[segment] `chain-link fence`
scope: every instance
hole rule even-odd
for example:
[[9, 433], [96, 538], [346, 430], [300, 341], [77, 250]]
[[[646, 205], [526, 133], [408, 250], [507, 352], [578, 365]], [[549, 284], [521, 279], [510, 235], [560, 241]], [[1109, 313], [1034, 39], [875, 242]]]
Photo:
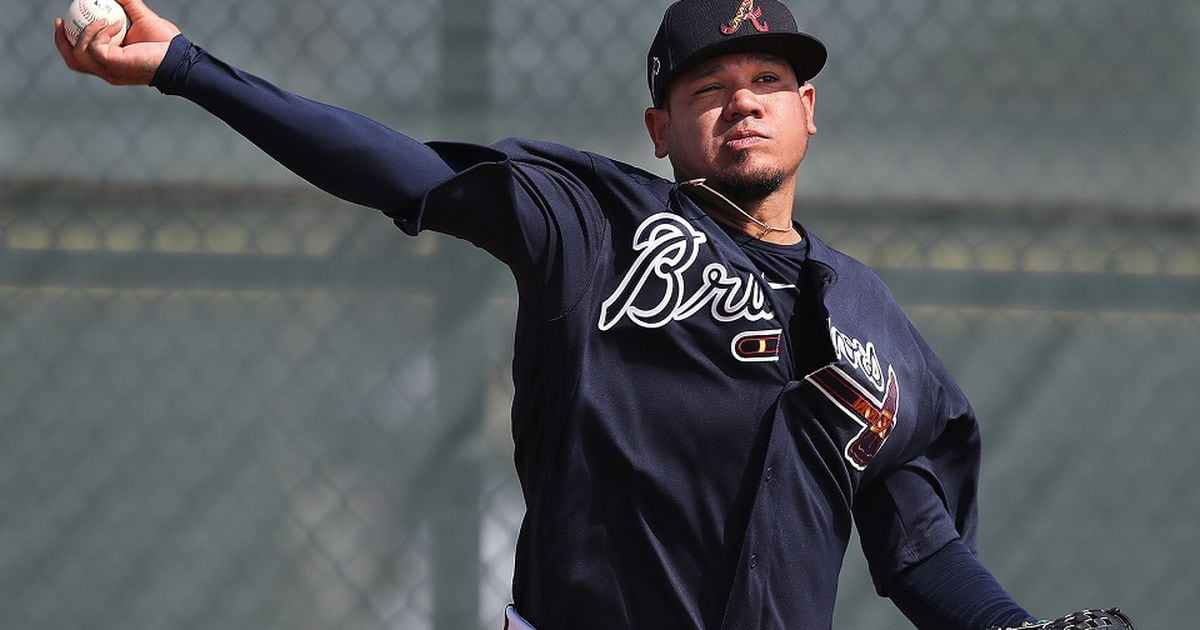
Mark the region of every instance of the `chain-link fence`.
[[[469, 246], [437, 236], [403, 239], [384, 217], [320, 196], [193, 105], [143, 89], [115, 89], [63, 69], [49, 38], [57, 5], [0, 1], [8, 18], [0, 67], [0, 600], [0, 628], [493, 628], [507, 599], [522, 498], [512, 472], [508, 419], [513, 288], [503, 269]], [[798, 216], [831, 242], [879, 269], [975, 402], [986, 433], [981, 546], [985, 561], [1024, 604], [1040, 614], [1120, 603], [1148, 628], [1182, 627], [1200, 576], [1200, 556], [1187, 541], [1200, 522], [1191, 419], [1200, 397], [1200, 190], [1197, 61], [1200, 8], [1192, 2], [789, 1], [801, 24], [830, 46], [830, 64], [818, 79], [817, 136], [802, 171]], [[643, 55], [667, 2], [487, 0], [159, 2], [151, 5], [217, 56], [311, 97], [360, 111], [420, 138], [491, 139], [510, 134], [557, 140], [656, 168], [639, 121], [647, 100]], [[837, 627], [863, 630], [907, 627], [873, 592], [854, 547], [840, 589]]]

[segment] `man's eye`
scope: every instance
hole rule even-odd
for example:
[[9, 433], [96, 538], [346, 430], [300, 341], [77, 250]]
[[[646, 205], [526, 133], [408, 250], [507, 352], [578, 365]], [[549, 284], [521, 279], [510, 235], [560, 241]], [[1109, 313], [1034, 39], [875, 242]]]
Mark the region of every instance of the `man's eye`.
[[779, 80], [777, 76], [770, 74], [764, 75], [757, 78], [756, 81], [760, 82], [769, 83], [775, 82]]
[[695, 92], [697, 94], [705, 93], [706, 92], [710, 92], [719, 89], [719, 85], [715, 84], [709, 84], [702, 87]]

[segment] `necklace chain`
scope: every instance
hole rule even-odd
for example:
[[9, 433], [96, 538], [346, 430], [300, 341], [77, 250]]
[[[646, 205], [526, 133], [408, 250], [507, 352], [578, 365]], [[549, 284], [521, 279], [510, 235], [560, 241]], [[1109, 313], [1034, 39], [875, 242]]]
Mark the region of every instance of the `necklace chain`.
[[765, 230], [765, 231], [772, 232], [786, 233], [792, 231], [793, 227], [790, 225], [786, 227], [778, 227], [772, 226], [756, 218], [735, 205], [735, 206], [740, 213], [748, 219]]
[[778, 227], [772, 226], [748, 213], [737, 204], [721, 193], [706, 185], [704, 178], [698, 178], [682, 182], [683, 184], [701, 187], [717, 197], [733, 208], [744, 217], [761, 228], [766, 232], [786, 233], [793, 231], [793, 226], [789, 224], [787, 227]]

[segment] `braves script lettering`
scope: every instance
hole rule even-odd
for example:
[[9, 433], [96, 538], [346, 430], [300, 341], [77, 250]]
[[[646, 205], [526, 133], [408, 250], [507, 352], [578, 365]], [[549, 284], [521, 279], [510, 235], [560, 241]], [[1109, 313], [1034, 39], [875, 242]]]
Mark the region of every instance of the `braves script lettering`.
[[885, 391], [885, 384], [884, 375], [877, 357], [875, 346], [870, 342], [864, 343], [843, 333], [830, 321], [829, 328], [832, 343], [837, 356], [853, 366], [866, 376], [880, 393]]
[[640, 253], [615, 290], [603, 303], [599, 323], [599, 330], [608, 331], [624, 317], [643, 328], [659, 328], [673, 321], [681, 321], [708, 307], [712, 317], [719, 322], [768, 320], [774, 317], [761, 284], [749, 272], [744, 276], [736, 276], [720, 263], [709, 263], [702, 272], [700, 286], [693, 291], [688, 290], [685, 274], [694, 264], [702, 244], [707, 242], [706, 235], [692, 227], [687, 221], [671, 213], [658, 213], [647, 218], [635, 232], [633, 248]]

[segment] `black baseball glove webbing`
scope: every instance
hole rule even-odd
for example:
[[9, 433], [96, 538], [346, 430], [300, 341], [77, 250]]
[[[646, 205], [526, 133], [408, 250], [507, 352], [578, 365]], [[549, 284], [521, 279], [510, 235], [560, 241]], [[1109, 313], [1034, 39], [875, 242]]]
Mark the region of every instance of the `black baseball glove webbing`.
[[1135, 630], [1131, 619], [1117, 608], [1112, 608], [1106, 610], [1094, 609], [1084, 610], [1072, 613], [1054, 620], [1028, 623], [1016, 627], [1002, 628], [994, 626], [988, 630]]

